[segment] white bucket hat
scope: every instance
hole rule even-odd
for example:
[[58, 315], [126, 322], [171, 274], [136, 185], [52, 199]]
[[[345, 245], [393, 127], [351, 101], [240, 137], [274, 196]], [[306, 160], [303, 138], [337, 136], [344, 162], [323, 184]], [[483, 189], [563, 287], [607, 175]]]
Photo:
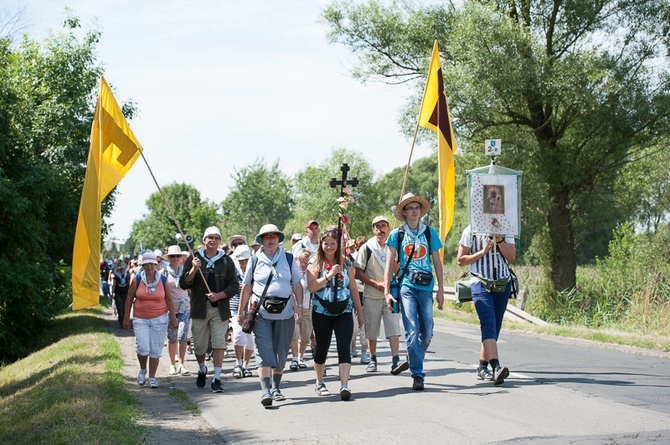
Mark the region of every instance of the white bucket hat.
[[143, 253], [140, 261], [140, 265], [142, 266], [146, 264], [158, 264], [156, 256], [153, 252], [149, 251]]
[[217, 235], [221, 238], [221, 233], [218, 227], [214, 226], [210, 226], [212, 227], [208, 227], [205, 231], [202, 239], [203, 243], [205, 242], [205, 238], [210, 235], [216, 234]]
[[249, 246], [245, 244], [246, 245], [240, 245], [236, 247], [233, 253], [234, 259], [235, 257], [238, 261], [241, 260], [247, 260], [249, 259], [251, 255]]

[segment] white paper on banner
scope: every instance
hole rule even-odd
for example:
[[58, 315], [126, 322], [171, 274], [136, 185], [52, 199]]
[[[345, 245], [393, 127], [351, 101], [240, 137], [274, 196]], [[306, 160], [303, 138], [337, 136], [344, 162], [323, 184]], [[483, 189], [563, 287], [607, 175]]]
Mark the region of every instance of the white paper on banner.
[[470, 220], [472, 233], [479, 234], [494, 234], [515, 237], [519, 237], [519, 218], [517, 180], [517, 176], [513, 175], [483, 174], [475, 174], [471, 175]]

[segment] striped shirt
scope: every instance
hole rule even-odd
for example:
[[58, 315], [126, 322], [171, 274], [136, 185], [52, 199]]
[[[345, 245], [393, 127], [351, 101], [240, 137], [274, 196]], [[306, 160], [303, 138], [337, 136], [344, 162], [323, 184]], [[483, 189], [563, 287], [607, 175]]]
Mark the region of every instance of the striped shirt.
[[[488, 253], [470, 265], [470, 272], [475, 275], [491, 280], [495, 280], [508, 277], [510, 274], [507, 260], [502, 255], [496, 247], [495, 252], [493, 247]], [[481, 234], [471, 235], [470, 226], [467, 226], [462, 235], [460, 241], [461, 245], [470, 249], [471, 254], [481, 251], [485, 245], [489, 240], [489, 236], [485, 234]], [[514, 244], [514, 237], [506, 237], [505, 242], [509, 244]]]

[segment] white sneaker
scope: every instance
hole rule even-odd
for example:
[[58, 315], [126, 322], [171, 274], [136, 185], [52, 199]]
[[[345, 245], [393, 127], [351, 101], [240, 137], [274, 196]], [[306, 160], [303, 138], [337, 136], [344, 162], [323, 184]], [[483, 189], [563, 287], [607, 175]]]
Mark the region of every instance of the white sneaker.
[[171, 365], [170, 368], [168, 375], [176, 375], [177, 373], [177, 369], [175, 365]]
[[366, 350], [361, 351], [360, 362], [362, 364], [368, 364], [371, 362], [371, 358], [369, 352]]
[[155, 378], [149, 378], [149, 384], [150, 388], [158, 388], [158, 384]]
[[145, 370], [140, 370], [139, 374], [138, 372], [137, 383], [141, 386], [143, 386], [146, 382], [146, 377], [147, 371]]

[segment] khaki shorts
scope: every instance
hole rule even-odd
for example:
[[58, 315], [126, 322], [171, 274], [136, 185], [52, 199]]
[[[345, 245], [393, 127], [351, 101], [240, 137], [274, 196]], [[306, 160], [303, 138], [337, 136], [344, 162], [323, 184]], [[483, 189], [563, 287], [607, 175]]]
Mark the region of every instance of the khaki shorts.
[[310, 339], [313, 329], [311, 309], [303, 308], [302, 320], [300, 324], [295, 323], [295, 329], [292, 340], [298, 340], [302, 343], [305, 344], [309, 343]]
[[195, 355], [204, 355], [207, 351], [211, 339], [212, 349], [226, 349], [226, 337], [229, 324], [228, 320], [222, 322], [218, 307], [213, 307], [208, 302], [207, 314], [205, 319], [192, 319], [192, 338], [195, 345]]
[[402, 334], [401, 325], [401, 314], [398, 313], [394, 314], [387, 306], [385, 299], [372, 299], [368, 297], [364, 297], [363, 311], [365, 323], [365, 328], [366, 338], [370, 340], [377, 340], [380, 334], [381, 321], [383, 317], [385, 334], [387, 339], [393, 336], [398, 336]]

